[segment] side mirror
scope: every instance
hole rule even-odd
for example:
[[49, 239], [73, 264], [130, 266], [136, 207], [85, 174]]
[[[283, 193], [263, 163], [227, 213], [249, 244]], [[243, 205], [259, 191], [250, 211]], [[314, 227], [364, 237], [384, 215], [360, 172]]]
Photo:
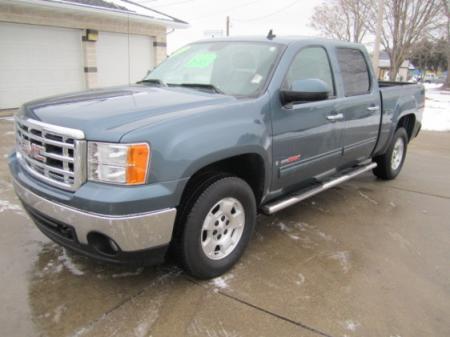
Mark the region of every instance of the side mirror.
[[324, 100], [328, 99], [330, 91], [328, 84], [323, 81], [319, 79], [307, 79], [303, 80], [297, 80], [292, 83], [291, 88], [287, 89], [282, 89], [280, 92], [281, 100], [284, 105], [295, 102], [308, 102], [315, 101]]

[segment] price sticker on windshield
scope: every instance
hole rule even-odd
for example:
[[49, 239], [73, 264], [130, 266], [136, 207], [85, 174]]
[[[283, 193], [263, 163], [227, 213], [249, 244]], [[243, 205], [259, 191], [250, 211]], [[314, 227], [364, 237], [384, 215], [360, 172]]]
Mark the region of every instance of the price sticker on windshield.
[[204, 52], [206, 53], [201, 53], [194, 56], [187, 62], [186, 66], [189, 68], [206, 68], [211, 65], [214, 61], [216, 59], [217, 55], [216, 53], [208, 52]]

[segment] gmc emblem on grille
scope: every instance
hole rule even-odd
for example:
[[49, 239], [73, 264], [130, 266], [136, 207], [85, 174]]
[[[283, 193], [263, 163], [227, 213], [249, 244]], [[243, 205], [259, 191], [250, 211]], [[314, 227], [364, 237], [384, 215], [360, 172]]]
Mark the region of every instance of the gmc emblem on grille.
[[32, 143], [28, 140], [22, 140], [21, 146], [22, 150], [25, 154], [33, 159], [43, 162], [45, 162], [45, 158], [42, 154], [45, 152], [45, 148], [43, 146], [33, 143]]

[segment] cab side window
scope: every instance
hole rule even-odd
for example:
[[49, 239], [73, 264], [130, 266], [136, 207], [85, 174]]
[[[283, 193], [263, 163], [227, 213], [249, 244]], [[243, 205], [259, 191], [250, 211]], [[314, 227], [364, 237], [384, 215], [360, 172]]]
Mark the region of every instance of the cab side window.
[[336, 52], [337, 58], [341, 73], [344, 89], [344, 93], [346, 97], [368, 94], [370, 91], [370, 78], [366, 61], [362, 52], [358, 49], [346, 48], [337, 48]]
[[288, 71], [283, 87], [287, 89], [291, 88], [293, 82], [298, 80], [315, 79], [319, 79], [325, 82], [330, 87], [330, 97], [335, 95], [333, 76], [328, 56], [326, 50], [321, 47], [308, 47], [303, 49], [297, 54]]

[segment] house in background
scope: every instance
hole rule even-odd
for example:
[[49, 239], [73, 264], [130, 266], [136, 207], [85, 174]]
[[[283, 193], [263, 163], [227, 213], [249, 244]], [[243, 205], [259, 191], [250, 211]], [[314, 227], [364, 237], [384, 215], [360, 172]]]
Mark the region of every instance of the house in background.
[[[388, 55], [385, 51], [381, 51], [380, 54], [379, 60], [378, 79], [385, 80], [389, 80], [390, 60]], [[409, 60], [405, 60], [402, 64], [397, 75], [396, 80], [405, 82], [409, 80], [412, 74], [415, 69], [411, 62]]]
[[166, 29], [187, 28], [187, 23], [161, 12], [124, 0], [0, 0], [0, 109], [16, 108], [25, 102], [34, 99], [69, 92], [99, 87], [134, 83], [144, 77], [146, 73], [166, 57]]

